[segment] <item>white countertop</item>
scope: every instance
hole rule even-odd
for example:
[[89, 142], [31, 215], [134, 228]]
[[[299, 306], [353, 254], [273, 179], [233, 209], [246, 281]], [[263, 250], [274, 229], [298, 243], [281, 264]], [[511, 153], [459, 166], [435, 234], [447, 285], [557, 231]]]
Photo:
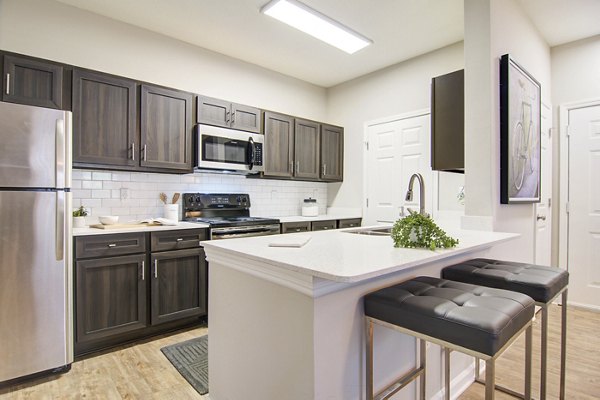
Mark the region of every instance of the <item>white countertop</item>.
[[362, 218], [360, 213], [338, 213], [334, 214], [328, 214], [320, 215], [313, 217], [294, 216], [278, 217], [272, 217], [279, 219], [281, 223], [298, 222], [319, 221], [333, 220], [344, 219], [351, 219]]
[[[357, 282], [460, 254], [490, 247], [496, 244], [518, 237], [519, 234], [483, 231], [457, 230], [447, 230], [448, 234], [459, 239], [459, 244], [456, 248], [435, 250], [395, 248], [392, 239], [388, 236], [363, 235], [347, 233], [358, 228], [331, 231], [322, 231], [271, 236], [266, 236], [202, 242], [206, 250], [209, 263], [212, 251], [216, 254], [238, 256], [274, 267], [336, 282]], [[270, 247], [269, 243], [292, 239], [293, 235], [303, 238], [310, 235], [310, 240], [303, 246], [298, 248], [284, 247]]]
[[194, 223], [179, 221], [177, 225], [151, 226], [135, 226], [130, 228], [101, 229], [88, 227], [82, 228], [73, 228], [73, 236], [99, 235], [124, 233], [139, 232], [164, 231], [175, 230], [208, 228], [208, 224], [200, 223]]

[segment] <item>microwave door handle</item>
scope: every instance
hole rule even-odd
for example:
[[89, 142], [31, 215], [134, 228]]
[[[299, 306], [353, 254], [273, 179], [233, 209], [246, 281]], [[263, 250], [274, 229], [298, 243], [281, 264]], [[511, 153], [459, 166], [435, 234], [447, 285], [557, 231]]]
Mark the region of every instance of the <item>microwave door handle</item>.
[[250, 171], [251, 169], [252, 171], [255, 160], [255, 144], [251, 136], [248, 141], [248, 144], [250, 152], [250, 159], [248, 165]]

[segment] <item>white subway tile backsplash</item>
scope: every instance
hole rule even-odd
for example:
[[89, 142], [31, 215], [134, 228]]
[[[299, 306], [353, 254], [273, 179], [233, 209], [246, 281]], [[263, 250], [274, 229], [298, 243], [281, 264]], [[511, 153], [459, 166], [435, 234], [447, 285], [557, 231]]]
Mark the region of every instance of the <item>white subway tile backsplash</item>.
[[[309, 197], [316, 198], [319, 205], [319, 210], [323, 215], [326, 211], [327, 199], [327, 183], [246, 178], [239, 175], [213, 174], [199, 174], [179, 175], [124, 172], [73, 170], [73, 207], [82, 205], [91, 210], [91, 216], [96, 217], [102, 215], [119, 215], [123, 221], [163, 216], [163, 208], [159, 198], [159, 192], [165, 192], [169, 200], [175, 192], [186, 193], [184, 192], [230, 193], [237, 192], [249, 194], [252, 202], [251, 216], [270, 216], [281, 217], [301, 214], [302, 199]], [[126, 189], [127, 198], [121, 199], [122, 189]]]

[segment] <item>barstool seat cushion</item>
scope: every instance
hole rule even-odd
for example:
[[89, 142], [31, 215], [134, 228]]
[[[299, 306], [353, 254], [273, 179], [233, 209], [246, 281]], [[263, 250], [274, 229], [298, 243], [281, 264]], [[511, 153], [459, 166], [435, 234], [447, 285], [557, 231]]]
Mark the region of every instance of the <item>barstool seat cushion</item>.
[[558, 293], [568, 285], [569, 275], [567, 271], [557, 268], [524, 263], [513, 262], [481, 258], [477, 258], [447, 267], [442, 270], [442, 278], [451, 280], [520, 292], [533, 298], [536, 302], [547, 303], [553, 299]]
[[369, 294], [364, 297], [365, 314], [370, 317], [468, 349], [491, 356], [495, 355], [504, 345], [532, 319], [534, 312], [534, 301], [529, 297], [520, 293], [462, 283], [431, 277], [418, 277], [393, 286], [381, 289]]

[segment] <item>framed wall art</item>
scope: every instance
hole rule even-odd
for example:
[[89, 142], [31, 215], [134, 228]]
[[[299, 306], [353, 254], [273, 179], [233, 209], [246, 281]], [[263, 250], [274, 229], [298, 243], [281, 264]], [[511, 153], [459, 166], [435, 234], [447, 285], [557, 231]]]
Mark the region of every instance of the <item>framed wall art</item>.
[[541, 87], [538, 81], [507, 54], [500, 58], [500, 84], [501, 160], [500, 164], [501, 186], [501, 204], [524, 203], [540, 203], [541, 194]]

